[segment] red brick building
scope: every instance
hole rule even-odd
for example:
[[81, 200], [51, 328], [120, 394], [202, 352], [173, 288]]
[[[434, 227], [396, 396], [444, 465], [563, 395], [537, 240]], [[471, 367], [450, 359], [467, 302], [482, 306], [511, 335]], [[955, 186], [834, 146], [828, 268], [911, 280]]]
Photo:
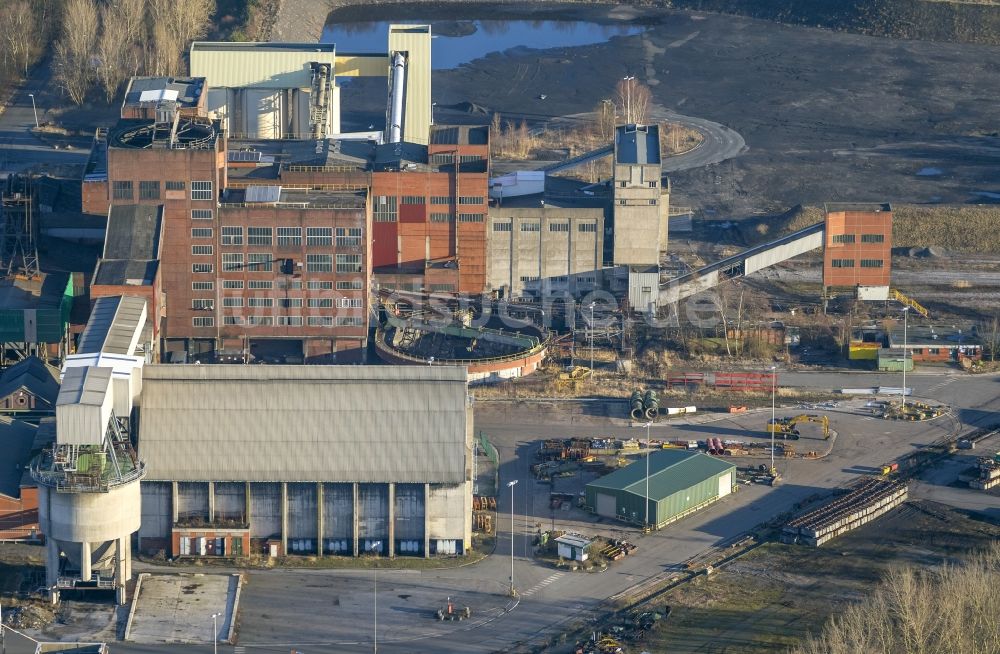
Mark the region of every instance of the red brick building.
[[419, 291], [481, 293], [486, 285], [486, 217], [488, 210], [488, 127], [432, 127], [430, 143], [426, 148], [404, 143], [379, 146], [374, 163], [371, 185], [373, 200], [372, 256], [374, 272], [380, 284]]
[[823, 282], [824, 289], [869, 288], [884, 289], [885, 295], [879, 298], [873, 297], [869, 299], [886, 299], [891, 275], [892, 221], [892, 210], [889, 204], [857, 205], [827, 205], [824, 251]]

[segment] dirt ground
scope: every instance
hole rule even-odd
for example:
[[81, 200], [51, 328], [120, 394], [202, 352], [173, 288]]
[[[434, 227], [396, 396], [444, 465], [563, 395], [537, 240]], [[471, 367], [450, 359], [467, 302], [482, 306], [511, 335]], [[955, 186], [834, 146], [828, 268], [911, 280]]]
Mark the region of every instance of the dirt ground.
[[[443, 106], [469, 102], [511, 118], [523, 116], [536, 123], [590, 109], [625, 75], [634, 74], [653, 86], [655, 103], [678, 112], [722, 123], [743, 135], [749, 149], [744, 155], [721, 164], [673, 174], [673, 204], [691, 206], [709, 216], [740, 217], [806, 203], [849, 200], [924, 203], [987, 203], [995, 200], [975, 193], [995, 191], [995, 169], [1000, 156], [993, 106], [987, 90], [1000, 84], [1000, 47], [898, 40], [778, 24], [736, 16], [657, 9], [630, 9], [620, 14], [606, 6], [501, 4], [489, 17], [627, 22], [648, 27], [643, 34], [615, 37], [605, 44], [546, 50], [522, 48], [492, 54], [452, 70], [435, 72], [433, 95], [439, 109], [438, 122], [485, 121], [487, 116], [442, 111]], [[364, 6], [363, 20], [431, 19], [445, 11], [452, 20], [483, 18], [482, 5], [408, 4]], [[361, 123], [384, 113], [382, 93], [362, 82], [343, 89], [343, 103], [362, 109]], [[338, 21], [362, 20], [360, 8], [345, 8], [331, 14]]]
[[924, 567], [962, 560], [969, 552], [981, 549], [1000, 536], [1000, 527], [967, 518], [944, 506], [928, 502], [909, 502], [883, 518], [818, 548], [772, 544], [765, 545], [721, 570], [674, 591], [660, 599], [674, 609], [669, 619], [649, 640], [638, 645], [651, 651], [713, 653], [773, 652], [795, 644], [805, 635], [819, 632], [827, 618], [848, 603], [861, 600], [878, 581], [895, 568], [906, 565]]

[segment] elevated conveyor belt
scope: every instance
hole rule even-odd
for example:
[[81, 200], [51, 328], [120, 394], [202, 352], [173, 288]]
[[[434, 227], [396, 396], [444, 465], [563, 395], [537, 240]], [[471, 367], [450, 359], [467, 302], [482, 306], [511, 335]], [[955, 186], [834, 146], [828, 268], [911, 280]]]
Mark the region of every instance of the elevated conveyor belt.
[[661, 286], [659, 292], [659, 305], [672, 304], [715, 286], [728, 279], [741, 277], [822, 247], [824, 242], [825, 224], [821, 222], [775, 240], [749, 249], [741, 253], [721, 260], [676, 278]]
[[547, 174], [551, 174], [576, 167], [597, 159], [609, 156], [614, 152], [614, 145], [610, 144], [576, 156], [558, 163], [542, 168]]

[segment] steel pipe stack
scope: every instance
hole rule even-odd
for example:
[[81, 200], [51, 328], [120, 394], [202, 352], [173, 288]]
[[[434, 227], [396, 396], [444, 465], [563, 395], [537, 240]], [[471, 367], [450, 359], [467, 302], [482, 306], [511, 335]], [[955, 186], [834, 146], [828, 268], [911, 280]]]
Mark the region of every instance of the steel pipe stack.
[[868, 523], [906, 501], [908, 494], [908, 487], [904, 482], [875, 479], [869, 479], [847, 494], [818, 509], [790, 521], [784, 528], [782, 534], [782, 542], [796, 542], [816, 547], [842, 534]]
[[629, 402], [630, 404], [630, 417], [634, 420], [642, 420], [645, 414], [644, 408], [643, 397], [642, 393], [639, 391], [634, 391], [631, 395]]
[[647, 390], [642, 398], [642, 402], [644, 410], [644, 415], [647, 420], [652, 420], [659, 414], [659, 399], [655, 392], [651, 390]]

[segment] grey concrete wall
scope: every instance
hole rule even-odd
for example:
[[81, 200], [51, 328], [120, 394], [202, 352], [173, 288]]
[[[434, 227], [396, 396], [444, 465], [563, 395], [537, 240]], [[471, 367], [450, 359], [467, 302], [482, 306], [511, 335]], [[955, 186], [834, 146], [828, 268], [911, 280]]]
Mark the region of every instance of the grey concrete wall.
[[209, 500], [208, 482], [178, 482], [177, 511], [180, 518], [200, 517], [206, 519], [208, 518]]
[[245, 484], [240, 482], [215, 482], [215, 512], [217, 520], [230, 519], [247, 515], [245, 493]]
[[[578, 293], [588, 292], [601, 282], [599, 271], [603, 262], [604, 208], [576, 208], [570, 209], [540, 205], [536, 207], [491, 208], [487, 236], [487, 287], [494, 290], [507, 287], [514, 296], [522, 295], [525, 286]], [[565, 230], [552, 225], [566, 225]]]
[[395, 510], [394, 514], [395, 526], [395, 540], [419, 540], [422, 544], [424, 532], [425, 509], [424, 502], [424, 484], [397, 484], [395, 488]]
[[430, 486], [427, 509], [427, 527], [429, 537], [432, 541], [438, 539], [455, 539], [465, 541], [465, 531], [467, 508], [469, 502], [467, 490], [468, 484], [450, 485], [431, 484]]
[[171, 506], [172, 489], [170, 482], [141, 482], [141, 524], [139, 530], [139, 539], [150, 538], [162, 539], [170, 537], [172, 515]]
[[317, 500], [316, 485], [311, 483], [288, 483], [288, 537], [298, 539], [317, 539]]
[[70, 543], [88, 542], [98, 543], [128, 536], [139, 529], [141, 520], [141, 506], [140, 483], [135, 482], [114, 488], [106, 493], [59, 493], [45, 486], [39, 486], [39, 520], [42, 531], [47, 537]]
[[266, 538], [279, 535], [281, 530], [281, 492], [280, 483], [251, 483], [250, 516], [251, 538]]
[[616, 164], [614, 170], [612, 209], [614, 213], [614, 265], [656, 265], [659, 261], [659, 253], [667, 248], [667, 222], [669, 210], [669, 195], [661, 185], [662, 172], [660, 165], [638, 165]]
[[323, 537], [333, 539], [353, 539], [353, 497], [351, 484], [336, 484], [328, 483], [324, 485], [323, 497], [324, 532]]
[[[389, 535], [388, 522], [388, 486], [384, 484], [360, 484], [358, 489], [359, 493], [358, 504], [358, 537], [362, 544], [366, 540], [380, 539], [386, 541]], [[383, 541], [383, 550], [388, 553], [388, 543]]]

